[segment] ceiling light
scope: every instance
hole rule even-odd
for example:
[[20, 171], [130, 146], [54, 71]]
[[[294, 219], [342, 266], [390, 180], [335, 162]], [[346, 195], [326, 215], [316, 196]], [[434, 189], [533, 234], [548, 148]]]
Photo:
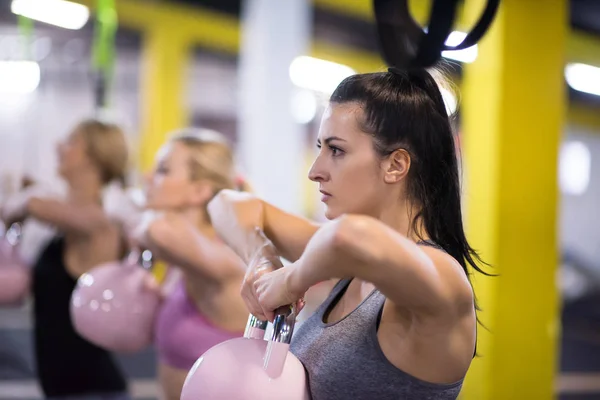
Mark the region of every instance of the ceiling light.
[[76, 30], [81, 28], [85, 25], [89, 18], [89, 9], [83, 5], [63, 0], [13, 0], [11, 6], [11, 11], [15, 14], [23, 16], [28, 18], [68, 29]]

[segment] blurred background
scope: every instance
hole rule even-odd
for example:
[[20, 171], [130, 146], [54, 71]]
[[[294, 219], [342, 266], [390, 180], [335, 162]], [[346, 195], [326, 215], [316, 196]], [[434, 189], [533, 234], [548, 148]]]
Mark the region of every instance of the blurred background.
[[[445, 69], [457, 89], [444, 91], [448, 112], [456, 112], [455, 127], [464, 162], [465, 210], [470, 236], [488, 261], [522, 284], [515, 290], [502, 286], [483, 295], [491, 325], [502, 324], [484, 345], [482, 367], [474, 386], [501, 387], [514, 380], [523, 384], [551, 386], [557, 399], [600, 399], [600, 68], [600, 2], [596, 0], [561, 0], [531, 1], [505, 0], [491, 32], [478, 45], [462, 51], [444, 53]], [[169, 131], [189, 124], [222, 131], [235, 144], [239, 159], [239, 168], [260, 195], [286, 209], [317, 219], [322, 218], [318, 193], [305, 176], [315, 151], [315, 139], [328, 96], [342, 79], [354, 73], [386, 70], [380, 57], [370, 0], [115, 0], [119, 26], [115, 37], [114, 74], [103, 116], [124, 126], [136, 159], [129, 183], [137, 188]], [[0, 182], [4, 194], [14, 190], [24, 176], [59, 188], [62, 184], [56, 174], [56, 144], [80, 119], [95, 116], [93, 51], [96, 1], [88, 0], [0, 0]], [[31, 348], [29, 311], [28, 307], [0, 309], [0, 399], [39, 399]], [[153, 350], [120, 357], [136, 399], [157, 399]], [[468, 1], [448, 44], [462, 41], [472, 14], [480, 11], [482, 2]], [[45, 227], [33, 225], [24, 242], [27, 253], [35, 254], [46, 236]], [[520, 251], [527, 250], [553, 255], [541, 265], [519, 265]], [[550, 353], [556, 363], [552, 380], [535, 372], [543, 358], [538, 353]], [[425, 22], [429, 1], [409, 1], [415, 18]], [[552, 347], [539, 345], [534, 332], [542, 332]], [[539, 309], [522, 305], [537, 298], [545, 299]], [[548, 133], [531, 131], [552, 119]], [[33, 27], [24, 25], [17, 14], [34, 19]], [[481, 398], [466, 391], [464, 398]]]

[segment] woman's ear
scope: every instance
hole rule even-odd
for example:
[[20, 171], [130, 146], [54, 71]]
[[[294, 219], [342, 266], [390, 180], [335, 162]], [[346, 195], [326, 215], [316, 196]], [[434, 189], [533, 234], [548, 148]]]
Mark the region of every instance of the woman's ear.
[[405, 178], [410, 168], [411, 162], [411, 158], [408, 152], [404, 149], [398, 149], [391, 153], [388, 157], [384, 162], [384, 180], [386, 183], [393, 184], [398, 182]]

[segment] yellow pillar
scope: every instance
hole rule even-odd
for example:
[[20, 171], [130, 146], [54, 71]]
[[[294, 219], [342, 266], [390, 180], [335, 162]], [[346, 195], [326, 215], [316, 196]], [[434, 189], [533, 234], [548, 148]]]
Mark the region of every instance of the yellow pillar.
[[142, 56], [142, 87], [141, 91], [142, 113], [142, 130], [140, 160], [141, 170], [146, 171], [151, 167], [156, 153], [160, 146], [164, 143], [167, 133], [175, 129], [184, 127], [188, 121], [184, 104], [186, 67], [189, 53], [189, 42], [177, 34], [177, 30], [172, 27], [161, 25], [161, 26], [147, 30], [144, 36]]
[[[142, 171], [148, 171], [152, 166], [156, 152], [165, 141], [167, 134], [174, 129], [181, 128], [188, 124], [184, 102], [184, 92], [186, 65], [188, 61], [189, 43], [182, 37], [177, 34], [177, 30], [172, 27], [162, 25], [145, 31], [142, 55], [142, 83], [141, 88], [142, 124], [142, 133], [140, 145], [139, 164]], [[153, 273], [159, 282], [164, 279], [166, 272], [166, 266], [161, 262], [157, 262], [153, 269]]]
[[540, 400], [553, 398], [557, 361], [559, 301], [555, 284], [555, 273], [558, 263], [557, 228], [557, 159], [566, 106], [563, 75], [567, 29], [567, 0], [503, 0], [492, 29], [480, 44], [478, 61], [466, 67], [462, 91], [466, 177], [465, 193], [468, 237], [485, 260], [493, 265], [498, 277], [475, 276], [475, 290], [483, 310], [479, 316], [489, 331], [479, 326], [478, 358], [474, 360], [463, 390], [463, 399]]
[[312, 148], [306, 148], [305, 151], [303, 175], [299, 178], [299, 182], [303, 185], [302, 195], [303, 193], [303, 215], [308, 218], [315, 219], [316, 215], [316, 199], [317, 187], [313, 182], [308, 179], [308, 174], [316, 156]]

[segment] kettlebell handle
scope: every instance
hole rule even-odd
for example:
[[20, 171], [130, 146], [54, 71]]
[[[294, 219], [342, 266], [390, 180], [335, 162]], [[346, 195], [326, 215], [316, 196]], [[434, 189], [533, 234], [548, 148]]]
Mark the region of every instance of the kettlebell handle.
[[20, 223], [16, 222], [16, 223], [11, 224], [9, 228], [7, 229], [5, 233], [5, 237], [8, 242], [13, 248], [17, 246], [20, 242], [21, 237], [22, 233], [22, 228]]
[[255, 317], [254, 315], [250, 314], [247, 323], [244, 334], [244, 338], [260, 339], [264, 339], [264, 336], [268, 323], [267, 321], [263, 321]]
[[126, 258], [127, 264], [132, 265], [137, 265], [147, 270], [152, 270], [154, 263], [154, 256], [150, 250], [144, 250], [137, 248], [133, 248], [129, 253]]
[[[296, 315], [295, 306], [291, 305], [285, 305], [287, 306], [282, 306], [275, 310], [275, 316], [273, 324], [273, 335], [269, 341], [290, 344], [295, 324]], [[248, 320], [244, 334], [244, 337], [249, 338], [257, 338], [262, 334], [263, 338], [269, 321], [263, 321], [250, 314]]]
[[273, 335], [270, 341], [290, 344], [291, 342], [297, 314], [295, 305], [285, 305], [287, 306], [282, 306], [275, 310], [275, 316], [273, 324]]

